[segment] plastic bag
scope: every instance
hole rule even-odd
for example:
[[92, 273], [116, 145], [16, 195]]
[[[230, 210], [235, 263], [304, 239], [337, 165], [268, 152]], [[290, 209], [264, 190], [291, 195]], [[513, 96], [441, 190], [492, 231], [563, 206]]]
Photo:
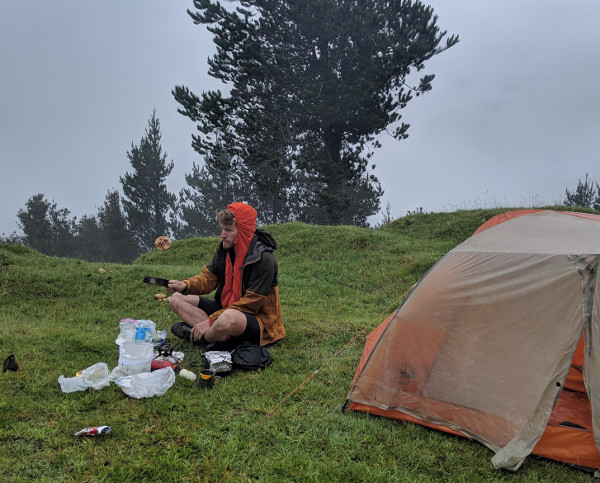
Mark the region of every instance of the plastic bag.
[[151, 343], [131, 341], [127, 341], [119, 346], [119, 357], [118, 364], [122, 371], [127, 375], [132, 375], [144, 372], [150, 372], [151, 368], [151, 363], [154, 357], [154, 348]]
[[78, 373], [77, 377], [65, 378], [64, 375], [59, 376], [58, 381], [63, 392], [66, 393], [81, 391], [91, 388], [95, 390], [98, 390], [109, 385], [110, 383], [110, 376], [107, 364], [102, 362], [93, 365]]
[[115, 342], [118, 346], [127, 341], [131, 341], [152, 342], [154, 338], [156, 331], [155, 323], [150, 320], [136, 320], [129, 318], [121, 319], [119, 324], [120, 332]]
[[70, 393], [79, 391], [83, 391], [91, 388], [91, 382], [75, 377], [67, 378], [63, 375], [58, 376], [58, 382], [60, 386], [63, 393]]
[[175, 383], [175, 373], [171, 366], [151, 372], [146, 372], [120, 378], [116, 379], [115, 384], [121, 388], [125, 394], [136, 399], [145, 398], [156, 396], [161, 396]]

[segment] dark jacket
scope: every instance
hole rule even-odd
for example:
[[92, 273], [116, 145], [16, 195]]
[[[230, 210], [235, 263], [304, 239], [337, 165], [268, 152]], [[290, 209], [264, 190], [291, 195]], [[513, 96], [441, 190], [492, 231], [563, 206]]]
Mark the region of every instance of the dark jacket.
[[[256, 230], [244, 261], [242, 277], [242, 298], [225, 309], [234, 309], [256, 316], [261, 329], [261, 345], [272, 343], [285, 337], [285, 329], [282, 323], [278, 286], [278, 264], [272, 252], [277, 248], [274, 240], [268, 233], [261, 230]], [[200, 275], [184, 280], [188, 286], [185, 293], [200, 295], [211, 293], [216, 288], [215, 299], [220, 303], [221, 295], [225, 281], [225, 270], [228, 251], [224, 250], [221, 242], [211, 262], [204, 266]], [[210, 314], [211, 323], [215, 321], [225, 308]]]

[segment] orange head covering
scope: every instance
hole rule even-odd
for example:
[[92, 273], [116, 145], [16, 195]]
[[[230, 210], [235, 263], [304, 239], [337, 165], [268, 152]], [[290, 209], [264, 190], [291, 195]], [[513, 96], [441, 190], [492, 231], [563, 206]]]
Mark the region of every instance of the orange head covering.
[[244, 261], [246, 257], [250, 243], [254, 235], [256, 225], [257, 213], [255, 209], [246, 203], [238, 202], [234, 202], [227, 206], [227, 209], [231, 211], [235, 216], [238, 232], [237, 236], [234, 242], [235, 262], [233, 266], [230, 257], [226, 257], [225, 283], [221, 296], [221, 304], [224, 309], [241, 298], [242, 284], [242, 272]]

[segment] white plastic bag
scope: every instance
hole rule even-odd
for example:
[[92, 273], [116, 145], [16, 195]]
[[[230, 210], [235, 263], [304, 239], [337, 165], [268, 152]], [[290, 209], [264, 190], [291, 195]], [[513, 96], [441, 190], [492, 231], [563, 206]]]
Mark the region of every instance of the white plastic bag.
[[58, 381], [63, 392], [66, 393], [81, 391], [91, 388], [98, 390], [109, 385], [110, 383], [110, 377], [108, 367], [106, 363], [100, 362], [89, 367], [79, 373], [78, 377], [66, 378], [63, 375], [59, 376]]
[[129, 318], [121, 319], [119, 324], [120, 332], [115, 342], [118, 346], [127, 341], [132, 341], [151, 342], [154, 340], [156, 332], [155, 323], [150, 320], [136, 320]]
[[58, 382], [60, 386], [63, 393], [70, 393], [79, 391], [83, 391], [92, 387], [90, 382], [77, 377], [66, 378], [63, 374], [58, 377]]
[[115, 380], [115, 384], [121, 388], [125, 394], [136, 399], [145, 398], [156, 396], [161, 396], [175, 383], [175, 373], [171, 366], [151, 372], [146, 372], [119, 378]]
[[154, 357], [154, 348], [151, 343], [132, 341], [127, 341], [119, 346], [119, 358], [118, 363], [121, 370], [126, 375], [133, 375], [139, 373], [151, 371], [151, 363]]

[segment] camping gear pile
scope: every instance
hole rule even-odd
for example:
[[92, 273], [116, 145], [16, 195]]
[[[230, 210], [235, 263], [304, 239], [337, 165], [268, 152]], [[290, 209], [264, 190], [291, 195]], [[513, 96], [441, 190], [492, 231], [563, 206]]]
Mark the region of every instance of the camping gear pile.
[[[62, 375], [57, 378], [63, 392], [68, 393], [90, 389], [99, 390], [109, 385], [113, 381], [126, 395], [138, 399], [164, 395], [175, 382], [175, 370], [171, 364], [182, 361], [184, 354], [171, 352], [168, 357], [163, 357], [160, 350], [155, 351], [155, 348], [163, 344], [166, 339], [166, 331], [158, 332], [153, 321], [147, 320], [136, 320], [128, 318], [121, 320], [119, 325], [120, 331], [115, 342], [119, 349], [118, 365], [110, 372], [106, 363], [99, 362], [79, 372], [73, 377], [68, 378]], [[152, 371], [152, 362], [158, 358], [170, 363], [165, 366]]]
[[488, 221], [469, 238], [440, 259], [416, 285], [400, 307], [369, 335], [348, 397], [350, 409], [412, 422], [476, 440], [495, 452], [492, 461], [495, 467], [517, 470], [530, 453], [592, 470], [600, 468], [600, 364], [600, 215], [534, 210], [521, 210], [503, 214]]
[[[58, 382], [63, 392], [68, 393], [91, 389], [100, 390], [114, 382], [128, 396], [139, 399], [163, 395], [175, 383], [175, 373], [188, 380], [193, 381], [197, 379], [196, 374], [178, 365], [184, 359], [184, 353], [173, 349], [169, 344], [165, 344], [167, 330], [157, 331], [154, 322], [150, 320], [136, 320], [128, 318], [121, 320], [119, 324], [120, 331], [115, 341], [119, 349], [118, 365], [110, 372], [106, 363], [99, 362], [79, 372], [73, 377], [68, 378], [63, 375], [58, 376]], [[204, 361], [192, 362], [191, 367], [198, 366], [211, 372], [210, 387], [215, 383], [213, 377], [217, 374], [223, 375], [229, 373], [234, 367], [243, 370], [262, 370], [274, 361], [267, 349], [259, 345], [242, 343], [234, 351], [208, 351], [203, 354]], [[198, 387], [206, 387], [206, 379], [200, 378]]]

